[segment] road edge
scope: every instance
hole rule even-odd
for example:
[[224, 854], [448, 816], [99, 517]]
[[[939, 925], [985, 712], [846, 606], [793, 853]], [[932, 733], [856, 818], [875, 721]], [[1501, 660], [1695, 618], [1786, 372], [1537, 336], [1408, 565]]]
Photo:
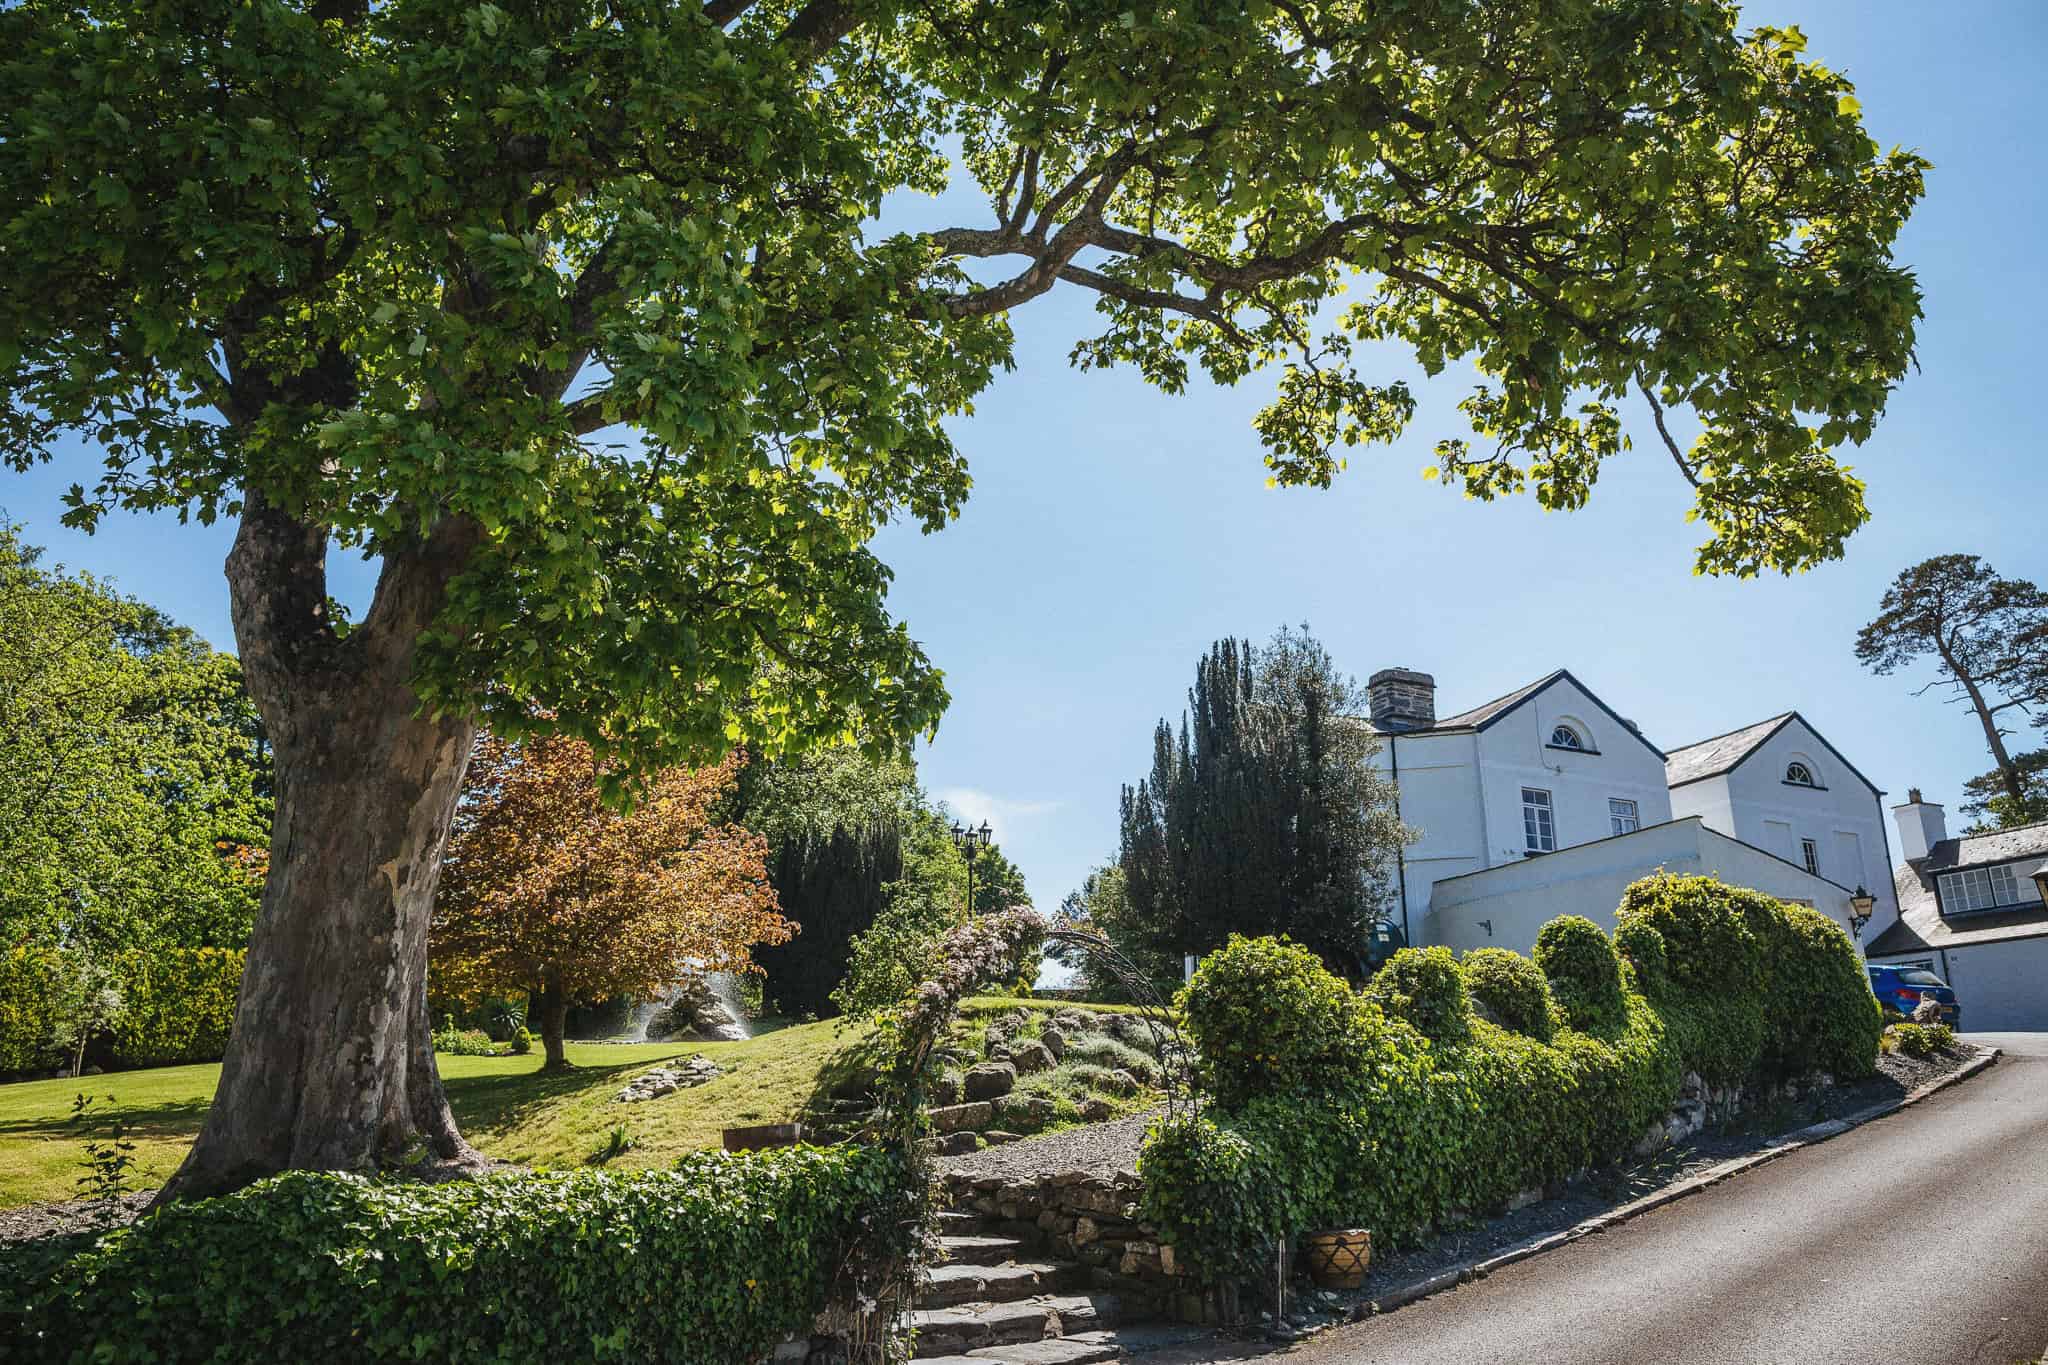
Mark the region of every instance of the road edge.
[[1351, 1321], [1360, 1321], [1477, 1280], [1510, 1265], [1617, 1226], [1785, 1156], [1829, 1140], [1904, 1109], [1984, 1071], [2002, 1055], [2001, 1047], [1975, 1048], [1979, 1055], [1953, 1072], [1922, 1085], [1899, 1099], [1877, 1104], [1838, 1119], [1828, 1120], [1775, 1137], [1760, 1151], [1727, 1161], [1559, 1232], [1543, 1234], [1491, 1256], [1453, 1267], [1360, 1304], [1350, 1314]]

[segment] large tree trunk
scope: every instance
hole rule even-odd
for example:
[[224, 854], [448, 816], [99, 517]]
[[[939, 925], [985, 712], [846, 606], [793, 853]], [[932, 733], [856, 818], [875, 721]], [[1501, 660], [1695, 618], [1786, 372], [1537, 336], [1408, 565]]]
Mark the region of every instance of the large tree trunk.
[[327, 621], [323, 535], [251, 498], [227, 569], [247, 683], [268, 727], [275, 762], [276, 800], [269, 872], [218, 1089], [198, 1140], [163, 1196], [172, 1199], [215, 1196], [289, 1168], [361, 1170], [422, 1162], [482, 1164], [457, 1131], [435, 1067], [425, 993], [427, 932], [442, 852], [475, 734], [468, 720], [423, 717], [409, 685], [415, 643], [473, 542], [457, 528], [416, 546], [388, 551], [376, 603], [359, 629], [340, 639]]
[[549, 973], [541, 989], [535, 993], [534, 1008], [540, 1019], [545, 1058], [543, 1070], [560, 1070], [568, 1067], [564, 1046], [568, 998], [560, 983], [558, 974]]

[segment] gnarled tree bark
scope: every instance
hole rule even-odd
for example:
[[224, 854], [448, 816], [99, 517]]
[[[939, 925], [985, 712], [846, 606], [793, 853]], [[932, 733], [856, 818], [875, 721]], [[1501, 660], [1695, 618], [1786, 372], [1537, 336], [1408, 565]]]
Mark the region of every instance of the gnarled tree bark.
[[218, 1089], [199, 1138], [161, 1198], [204, 1198], [291, 1168], [358, 1170], [422, 1162], [482, 1165], [458, 1133], [435, 1066], [426, 1001], [426, 938], [442, 853], [472, 747], [475, 727], [464, 718], [424, 716], [409, 683], [417, 641], [476, 542], [475, 527], [451, 520], [417, 543], [388, 548], [375, 602], [360, 628], [341, 636], [329, 621], [324, 564], [326, 534], [251, 495], [227, 566], [235, 627], [247, 684], [268, 728], [275, 763], [276, 797], [270, 868]]

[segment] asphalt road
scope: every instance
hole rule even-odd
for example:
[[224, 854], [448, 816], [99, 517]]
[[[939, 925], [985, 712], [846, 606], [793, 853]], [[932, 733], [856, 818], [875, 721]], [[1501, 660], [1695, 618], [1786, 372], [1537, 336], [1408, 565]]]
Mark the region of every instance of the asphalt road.
[[1434, 1362], [1450, 1365], [1655, 1362], [1659, 1365], [1855, 1362], [1915, 1365], [2032, 1365], [2048, 1355], [2048, 1034], [1969, 1035], [2006, 1051], [1994, 1067], [1919, 1104], [1596, 1235], [1371, 1321], [1327, 1332], [1281, 1358], [1304, 1365]]

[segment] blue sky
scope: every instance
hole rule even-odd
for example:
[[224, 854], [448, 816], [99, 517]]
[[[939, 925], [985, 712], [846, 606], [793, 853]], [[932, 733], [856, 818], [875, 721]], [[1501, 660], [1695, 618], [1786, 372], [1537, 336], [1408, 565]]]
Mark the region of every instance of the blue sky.
[[[1873, 678], [1852, 657], [1853, 636], [1897, 570], [1936, 552], [1977, 552], [2005, 573], [2048, 581], [2048, 465], [2035, 416], [2042, 382], [2035, 332], [2048, 312], [2042, 233], [2048, 116], [2037, 73], [2048, 54], [2048, 8], [2033, 0], [1941, 6], [1886, 0], [1773, 0], [1746, 8], [1748, 22], [1799, 23], [1814, 57], [1851, 75], [1874, 137], [1917, 149], [1934, 162], [1927, 196], [1899, 245], [1926, 293], [1918, 361], [1870, 443], [1848, 456], [1867, 483], [1873, 519], [1840, 562], [1798, 577], [1731, 581], [1694, 578], [1687, 489], [1654, 442], [1645, 410], [1626, 414], [1637, 449], [1608, 466], [1586, 511], [1548, 515], [1527, 499], [1480, 505], [1419, 477], [1437, 437], [1463, 432], [1452, 406], [1467, 376], [1425, 381], [1395, 352], [1374, 360], [1381, 373], [1413, 376], [1422, 408], [1401, 444], [1357, 451], [1333, 490], [1267, 490], [1249, 420], [1269, 392], [1262, 379], [1167, 399], [1125, 372], [1078, 374], [1064, 363], [1069, 343], [1094, 321], [1087, 295], [1061, 290], [1017, 314], [1017, 363], [957, 429], [976, 487], [962, 520], [936, 537], [891, 529], [878, 548], [898, 574], [891, 605], [946, 673], [954, 704], [920, 761], [927, 786], [973, 818], [989, 818], [1046, 910], [1115, 848], [1117, 788], [1144, 773], [1155, 719], [1179, 714], [1196, 657], [1221, 634], [1267, 637], [1280, 623], [1306, 620], [1350, 672], [1404, 665], [1435, 674], [1441, 711], [1461, 710], [1566, 666], [1666, 749], [1796, 707], [1882, 788], [1953, 802], [1962, 779], [1988, 768], [1981, 733], [1965, 711], [1910, 695], [1922, 679]], [[229, 530], [123, 516], [89, 539], [57, 525], [60, 490], [89, 473], [69, 447], [55, 464], [23, 476], [0, 471], [0, 504], [63, 562], [108, 575], [224, 646], [232, 641], [221, 569]], [[966, 197], [900, 206], [904, 220], [982, 222], [987, 210]], [[360, 596], [366, 573], [338, 573], [341, 591]]]

